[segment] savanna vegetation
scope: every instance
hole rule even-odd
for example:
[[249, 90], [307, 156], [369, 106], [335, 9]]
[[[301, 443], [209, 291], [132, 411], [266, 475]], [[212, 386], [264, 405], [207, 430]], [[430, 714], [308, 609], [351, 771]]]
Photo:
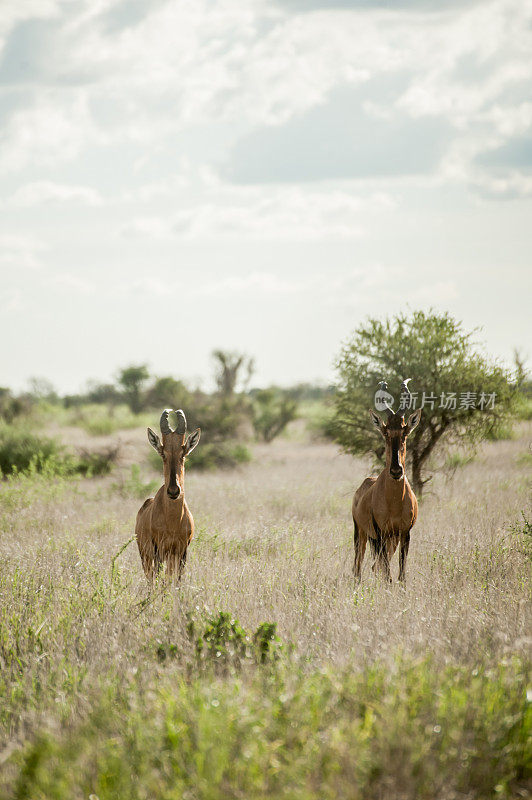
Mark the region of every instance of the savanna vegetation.
[[[352, 491], [372, 469], [371, 445], [344, 442], [344, 453], [327, 434], [337, 432], [333, 415], [345, 410], [345, 385], [340, 371], [338, 403], [328, 389], [307, 386], [261, 392], [248, 389], [252, 361], [244, 357], [233, 381], [238, 354], [227, 354], [214, 393], [204, 393], [172, 377], [144, 376], [128, 400], [123, 382], [89, 388], [86, 394], [60, 399], [42, 382], [38, 398], [2, 392], [3, 480], [0, 487], [0, 799], [63, 800], [134, 798], [290, 798], [295, 800], [409, 798], [516, 798], [529, 796], [532, 786], [531, 571], [530, 444], [532, 437], [526, 369], [508, 376], [510, 402], [504, 410], [505, 431], [459, 439], [436, 445], [427, 464], [435, 476], [425, 490], [411, 544], [406, 589], [379, 581], [366, 558], [360, 587], [355, 591], [351, 572], [353, 546], [350, 510]], [[202, 424], [202, 439], [187, 465], [186, 495], [197, 525], [181, 584], [148, 592], [133, 535], [136, 511], [160, 483], [160, 459], [152, 465], [145, 426], [156, 427], [162, 406], [185, 407], [190, 429]], [[424, 391], [423, 375], [390, 366], [374, 375], [397, 394], [396, 380], [412, 376], [411, 390]], [[224, 448], [243, 447], [249, 459], [216, 462], [208, 455], [206, 469], [192, 468], [209, 444], [217, 454]], [[106, 471], [72, 468], [71, 461], [115, 447]], [[272, 415], [279, 413], [292, 418], [269, 438]], [[10, 468], [10, 452], [29, 452], [29, 461]], [[366, 417], [371, 398], [362, 397]], [[340, 369], [349, 366], [343, 350]]]

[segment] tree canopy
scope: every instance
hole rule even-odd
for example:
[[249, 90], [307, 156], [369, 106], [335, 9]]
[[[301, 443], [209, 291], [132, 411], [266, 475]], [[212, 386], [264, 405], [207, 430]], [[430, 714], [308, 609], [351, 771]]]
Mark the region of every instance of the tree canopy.
[[401, 380], [411, 378], [409, 387], [413, 395], [413, 408], [423, 408], [420, 424], [409, 439], [407, 449], [415, 491], [420, 495], [427, 480], [425, 473], [428, 462], [437, 447], [458, 442], [472, 445], [493, 432], [506, 421], [513, 404], [516, 392], [509, 371], [483, 354], [474, 340], [477, 330], [468, 332], [448, 313], [425, 312], [420, 310], [383, 320], [370, 318], [356, 329], [349, 341], [344, 344], [336, 364], [338, 375], [333, 426], [334, 436], [350, 454], [371, 453], [382, 459], [384, 449], [381, 437], [369, 421], [368, 408], [374, 408], [374, 398], [379, 382], [386, 380], [397, 409]]

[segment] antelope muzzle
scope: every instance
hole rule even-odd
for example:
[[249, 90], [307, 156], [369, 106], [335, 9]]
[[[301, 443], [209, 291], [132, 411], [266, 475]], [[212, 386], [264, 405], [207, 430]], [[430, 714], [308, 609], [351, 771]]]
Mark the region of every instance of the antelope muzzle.
[[403, 467], [399, 458], [399, 440], [395, 438], [392, 441], [392, 455], [390, 467], [390, 473], [391, 477], [395, 480], [402, 480], [404, 473]]
[[180, 485], [176, 482], [175, 484], [170, 483], [167, 489], [167, 493], [171, 500], [177, 500], [181, 494], [181, 489]]

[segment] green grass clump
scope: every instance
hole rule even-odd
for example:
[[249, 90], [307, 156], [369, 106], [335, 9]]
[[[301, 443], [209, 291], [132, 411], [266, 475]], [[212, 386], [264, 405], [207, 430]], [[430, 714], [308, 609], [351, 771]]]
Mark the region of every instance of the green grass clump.
[[186, 680], [178, 668], [139, 673], [121, 682], [103, 677], [88, 693], [83, 714], [72, 720], [63, 715], [63, 725], [45, 724], [33, 733], [27, 745], [8, 755], [0, 785], [0, 797], [75, 800], [95, 795], [100, 800], [189, 797], [199, 800], [224, 800], [229, 797], [315, 799], [347, 797], [356, 800], [376, 800], [385, 796], [420, 800], [525, 796], [532, 756], [532, 709], [526, 695], [528, 669], [517, 659], [492, 669], [439, 665], [429, 658], [416, 662], [398, 658], [391, 665], [375, 664], [360, 672], [333, 670], [302, 671], [289, 664], [273, 671], [260, 669], [223, 678], [200, 676]]

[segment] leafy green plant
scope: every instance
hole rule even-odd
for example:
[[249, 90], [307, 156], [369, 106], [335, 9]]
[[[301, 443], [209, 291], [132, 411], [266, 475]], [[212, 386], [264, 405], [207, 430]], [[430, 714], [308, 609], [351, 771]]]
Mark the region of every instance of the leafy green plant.
[[263, 664], [275, 661], [279, 658], [280, 652], [282, 648], [282, 644], [280, 638], [276, 635], [277, 627], [277, 623], [272, 623], [264, 622], [259, 625], [253, 637], [253, 641], [256, 651], [257, 658], [259, 663]]
[[197, 660], [204, 665], [225, 671], [230, 668], [239, 668], [245, 660], [263, 664], [272, 663], [278, 659], [282, 646], [280, 639], [276, 634], [276, 623], [265, 622], [260, 624], [254, 634], [247, 632], [233, 616], [227, 612], [220, 611], [204, 620], [197, 621], [190, 615], [187, 630], [190, 639], [193, 643]]

